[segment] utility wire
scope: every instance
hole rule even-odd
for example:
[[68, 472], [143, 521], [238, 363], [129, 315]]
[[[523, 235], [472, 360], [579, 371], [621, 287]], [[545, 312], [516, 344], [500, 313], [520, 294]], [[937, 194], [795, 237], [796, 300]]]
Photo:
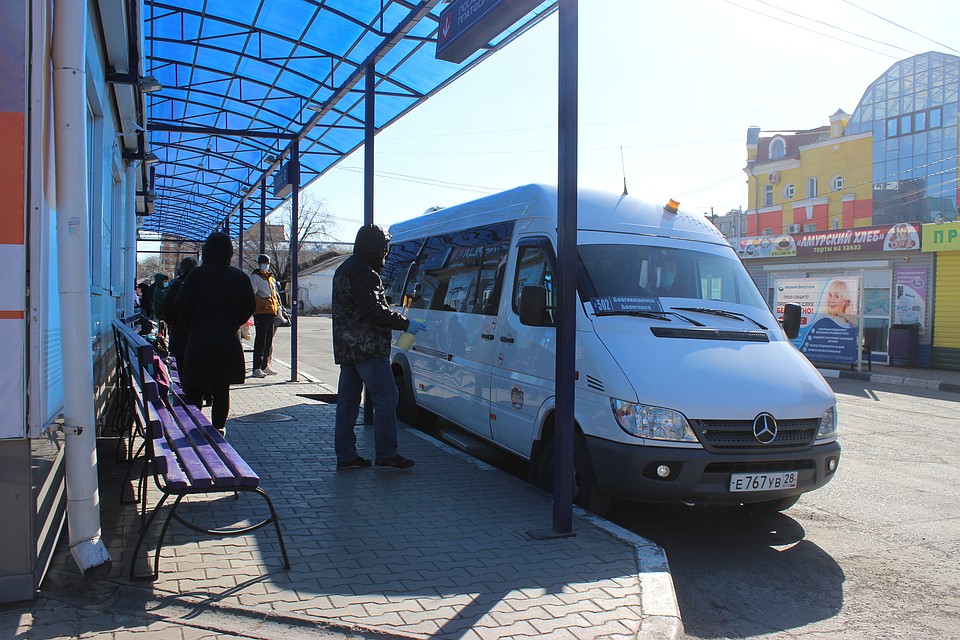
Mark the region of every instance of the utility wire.
[[726, 3], [746, 11], [752, 12], [770, 19], [778, 21], [794, 27], [808, 31], [817, 35], [838, 41], [883, 56], [899, 60], [898, 56], [888, 53], [883, 52], [834, 36], [810, 28], [784, 19], [743, 6], [729, 0], [722, 0]]
[[845, 3], [857, 9], [869, 14], [890, 24], [931, 42], [952, 51], [956, 53], [960, 53], [957, 49], [928, 37], [898, 23], [858, 5], [848, 0], [841, 0]]
[[854, 32], [820, 20], [791, 11], [782, 7], [777, 6], [764, 0], [754, 0], [755, 2], [797, 17], [806, 20], [810, 21], [865, 40], [900, 50], [911, 55], [916, 53], [894, 44], [859, 34]]

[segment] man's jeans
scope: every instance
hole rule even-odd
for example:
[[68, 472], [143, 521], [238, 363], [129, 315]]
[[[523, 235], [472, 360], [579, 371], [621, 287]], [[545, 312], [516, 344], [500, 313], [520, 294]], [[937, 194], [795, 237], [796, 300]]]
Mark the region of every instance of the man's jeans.
[[375, 444], [375, 460], [384, 460], [397, 455], [397, 423], [395, 413], [399, 397], [388, 357], [366, 359], [353, 364], [342, 364], [338, 386], [335, 431], [335, 450], [338, 463], [348, 463], [357, 457], [355, 427], [359, 412], [362, 390], [365, 385], [374, 410]]

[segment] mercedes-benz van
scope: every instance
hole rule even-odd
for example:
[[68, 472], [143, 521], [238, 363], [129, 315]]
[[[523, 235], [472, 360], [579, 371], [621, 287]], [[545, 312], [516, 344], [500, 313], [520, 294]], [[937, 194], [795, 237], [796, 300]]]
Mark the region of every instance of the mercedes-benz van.
[[[790, 342], [731, 246], [705, 216], [623, 195], [581, 190], [578, 196], [574, 492], [577, 503], [601, 513], [613, 498], [649, 502], [749, 504], [761, 509], [782, 510], [792, 506], [800, 495], [830, 481], [839, 463], [836, 398], [824, 378]], [[388, 299], [411, 318], [423, 318], [428, 326], [410, 350], [393, 349], [392, 363], [401, 394], [401, 415], [408, 418], [420, 407], [499, 447], [530, 461], [532, 480], [551, 488], [555, 394], [555, 288], [557, 233], [557, 188], [529, 185], [394, 224], [383, 276]]]

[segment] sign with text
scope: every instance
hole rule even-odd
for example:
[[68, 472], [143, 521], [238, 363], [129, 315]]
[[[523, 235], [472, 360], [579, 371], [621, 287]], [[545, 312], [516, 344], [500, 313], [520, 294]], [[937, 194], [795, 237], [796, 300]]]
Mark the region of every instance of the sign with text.
[[291, 193], [294, 182], [296, 182], [296, 169], [292, 161], [289, 161], [278, 168], [273, 177], [273, 196], [284, 198]]
[[591, 303], [595, 313], [600, 314], [606, 313], [611, 314], [637, 312], [644, 313], [657, 312], [661, 312], [662, 308], [658, 298], [654, 297], [619, 296], [605, 296], [607, 297], [591, 298]]
[[960, 222], [946, 222], [948, 223], [926, 224], [922, 225], [923, 252], [960, 251]]
[[812, 361], [818, 362], [851, 363], [857, 361], [857, 353], [860, 283], [859, 276], [821, 276], [802, 278], [781, 278], [776, 281], [774, 302], [777, 315], [782, 316], [785, 303], [795, 303], [801, 306], [801, 325], [798, 337], [791, 342]]
[[894, 324], [919, 324], [919, 333], [923, 333], [926, 310], [927, 269], [922, 267], [896, 269], [894, 280], [895, 287], [894, 298]]
[[885, 225], [839, 230], [742, 238], [733, 241], [734, 248], [742, 258], [771, 258], [820, 255], [852, 252], [883, 251], [915, 251], [920, 249], [920, 223], [899, 223], [892, 225]]
[[460, 63], [481, 48], [486, 46], [504, 30], [543, 2], [543, 0], [455, 0], [441, 12], [436, 58], [455, 63]]

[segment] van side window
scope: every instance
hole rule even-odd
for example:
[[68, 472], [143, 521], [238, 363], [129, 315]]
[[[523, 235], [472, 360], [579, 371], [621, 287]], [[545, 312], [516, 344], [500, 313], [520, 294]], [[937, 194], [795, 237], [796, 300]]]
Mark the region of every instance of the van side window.
[[488, 314], [495, 313], [499, 300], [497, 281], [498, 270], [506, 258], [514, 225], [512, 221], [489, 225], [429, 238], [425, 242], [419, 257], [412, 266], [407, 278], [405, 297], [411, 301], [410, 307], [463, 313]]
[[381, 272], [381, 278], [389, 302], [396, 305], [401, 304], [402, 291], [408, 271], [412, 262], [418, 254], [422, 240], [413, 240], [391, 244]]
[[553, 263], [552, 250], [548, 251], [543, 245], [535, 246], [521, 246], [518, 251], [517, 267], [512, 296], [512, 305], [515, 312], [519, 314], [520, 296], [523, 286], [543, 286], [547, 292], [547, 320], [550, 324], [554, 322], [554, 308], [556, 304], [555, 293], [555, 281]]

